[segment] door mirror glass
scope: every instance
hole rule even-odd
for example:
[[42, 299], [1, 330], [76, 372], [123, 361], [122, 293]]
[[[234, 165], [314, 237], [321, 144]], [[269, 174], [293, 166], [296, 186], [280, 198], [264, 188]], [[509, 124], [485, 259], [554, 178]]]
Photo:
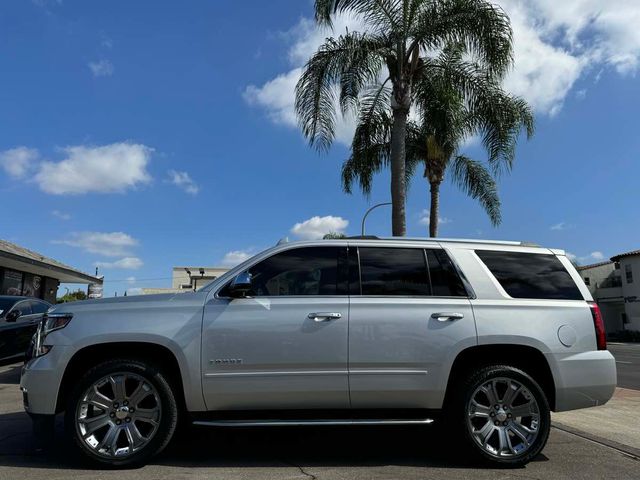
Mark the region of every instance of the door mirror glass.
[[251, 282], [252, 275], [246, 271], [239, 274], [234, 278], [229, 287], [229, 292], [232, 297], [240, 298], [246, 296], [252, 287]]
[[6, 316], [6, 321], [9, 322], [16, 322], [18, 318], [23, 314], [20, 310], [11, 310]]

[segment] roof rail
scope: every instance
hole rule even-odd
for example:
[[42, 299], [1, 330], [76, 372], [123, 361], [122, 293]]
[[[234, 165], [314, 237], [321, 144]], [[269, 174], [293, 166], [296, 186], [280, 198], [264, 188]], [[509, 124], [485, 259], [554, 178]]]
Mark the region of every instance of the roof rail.
[[356, 236], [348, 237], [348, 239], [380, 240], [407, 241], [428, 241], [452, 243], [466, 243], [489, 244], [503, 245], [520, 246], [539, 247], [539, 245], [533, 242], [523, 241], [514, 241], [492, 240], [472, 239], [450, 238], [443, 238], [435, 237], [437, 238], [423, 237], [381, 237], [366, 235], [368, 236]]

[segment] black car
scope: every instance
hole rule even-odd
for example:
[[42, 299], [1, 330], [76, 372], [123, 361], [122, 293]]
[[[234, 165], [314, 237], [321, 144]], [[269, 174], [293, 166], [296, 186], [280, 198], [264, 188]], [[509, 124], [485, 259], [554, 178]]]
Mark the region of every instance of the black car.
[[35, 298], [20, 296], [0, 296], [0, 361], [6, 359], [23, 355], [29, 347], [30, 341], [43, 315], [52, 306], [48, 302]]

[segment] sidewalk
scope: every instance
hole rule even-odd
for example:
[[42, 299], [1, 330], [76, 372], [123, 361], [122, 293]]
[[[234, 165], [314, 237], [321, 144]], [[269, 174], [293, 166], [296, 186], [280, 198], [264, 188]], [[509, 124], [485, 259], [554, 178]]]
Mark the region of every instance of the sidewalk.
[[581, 410], [557, 413], [552, 413], [552, 423], [561, 429], [571, 432], [584, 434], [594, 440], [602, 442], [640, 457], [640, 391], [622, 388], [617, 388], [612, 399], [606, 404], [602, 406]]

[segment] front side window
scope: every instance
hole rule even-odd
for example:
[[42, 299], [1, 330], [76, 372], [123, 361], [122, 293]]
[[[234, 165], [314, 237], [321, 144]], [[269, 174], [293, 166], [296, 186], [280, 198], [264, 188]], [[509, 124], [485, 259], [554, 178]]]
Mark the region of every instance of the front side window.
[[516, 298], [574, 300], [583, 300], [583, 297], [575, 283], [566, 269], [555, 255], [517, 252], [483, 251], [475, 251], [478, 256], [488, 268], [509, 296]]
[[633, 274], [631, 265], [627, 264], [625, 267], [626, 282], [629, 284], [633, 283]]
[[430, 295], [429, 282], [424, 250], [415, 248], [392, 248], [360, 247], [359, 251], [361, 274], [361, 287], [362, 295], [409, 296], [425, 296]]
[[249, 269], [252, 279], [252, 291], [248, 294], [253, 297], [276, 296], [303, 296], [312, 295], [329, 296], [338, 294], [338, 258], [343, 249], [346, 253], [346, 248], [334, 247], [310, 247], [293, 249], [276, 254], [260, 262]]

